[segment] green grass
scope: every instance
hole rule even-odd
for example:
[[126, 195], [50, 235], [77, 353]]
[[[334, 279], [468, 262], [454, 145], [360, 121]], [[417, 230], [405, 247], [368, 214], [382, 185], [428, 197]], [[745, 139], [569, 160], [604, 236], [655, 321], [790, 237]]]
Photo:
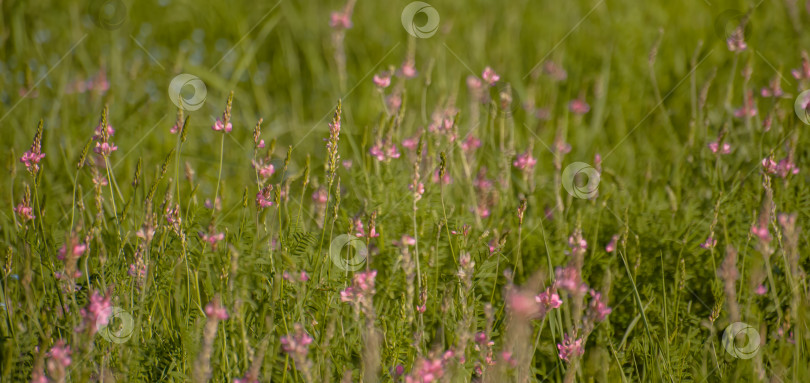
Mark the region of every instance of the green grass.
[[[408, 2], [357, 2], [343, 38], [329, 25], [330, 13], [344, 8], [345, 2], [127, 2], [122, 26], [105, 30], [88, 13], [100, 3], [28, 1], [0, 2], [0, 145], [6, 176], [0, 184], [0, 241], [3, 265], [0, 316], [0, 381], [18, 382], [45, 376], [52, 381], [230, 381], [250, 375], [259, 381], [404, 381], [431, 360], [438, 362], [443, 381], [690, 382], [809, 381], [808, 283], [807, 224], [810, 213], [807, 126], [794, 114], [794, 99], [810, 82], [792, 77], [790, 69], [801, 68], [810, 17], [802, 4], [787, 2], [479, 1], [429, 1], [441, 17], [437, 33], [429, 38], [411, 38], [399, 19]], [[581, 270], [582, 278], [613, 310], [603, 321], [595, 321], [591, 295], [568, 293], [557, 284], [562, 306], [528, 319], [518, 297], [530, 299], [556, 282], [555, 269], [568, 266]], [[201, 109], [183, 112], [184, 134], [169, 133], [179, 113], [167, 90], [172, 79], [183, 72], [199, 77], [208, 89]], [[330, 243], [343, 234], [357, 234], [356, 220], [380, 236], [360, 238], [369, 256], [356, 272], [343, 271], [329, 256]], [[85, 318], [94, 292], [125, 312], [109, 328], [131, 327], [131, 337], [120, 343], [108, 341]], [[578, 161], [601, 169], [597, 197], [577, 199], [564, 189], [563, 169]], [[723, 331], [733, 322], [746, 322], [760, 334], [760, 345], [752, 359], [737, 358], [723, 348]], [[748, 12], [744, 52], [729, 52], [718, 18], [728, 8]], [[377, 271], [373, 301], [342, 302], [340, 294], [368, 269]], [[116, 151], [100, 161], [92, 150], [94, 130], [104, 118], [114, 127]], [[340, 101], [341, 122], [334, 181], [329, 179], [328, 126]], [[468, 76], [480, 77], [487, 66], [501, 76], [481, 103], [467, 86]], [[394, 77], [381, 97], [372, 76], [401, 67], [411, 57], [418, 72], [415, 78]], [[41, 123], [43, 159], [36, 174], [20, 163]], [[313, 338], [306, 356], [285, 351], [281, 338], [304, 331]], [[565, 333], [583, 341], [584, 355], [562, 360], [557, 351]], [[764, 171], [761, 161], [790, 158], [800, 170], [784, 177]], [[379, 162], [369, 150], [381, 141], [396, 144], [400, 157]], [[233, 91], [231, 133], [212, 131]], [[59, 248], [84, 243], [88, 249], [72, 263], [59, 259]], [[110, 89], [76, 92], [76, 85], [104, 74]], [[267, 156], [276, 173], [262, 181], [250, 162]], [[538, 163], [527, 173], [512, 164], [527, 149]], [[759, 94], [776, 77], [787, 95], [774, 99]], [[453, 127], [446, 133], [429, 132], [428, 125], [441, 113]], [[571, 112], [568, 102], [581, 96], [591, 107], [583, 116]], [[750, 91], [758, 114], [735, 117]], [[29, 190], [33, 221], [14, 211]], [[563, 82], [542, 71], [548, 61], [566, 69]], [[732, 148], [729, 154], [714, 154], [707, 146], [719, 137]], [[260, 118], [265, 149], [254, 148], [253, 130]], [[411, 189], [416, 171], [426, 190], [417, 202]], [[386, 107], [384, 97], [396, 92], [402, 96], [401, 109]], [[55, 350], [70, 346], [72, 363], [63, 367]], [[274, 205], [259, 210], [255, 197], [267, 185], [266, 196]], [[230, 314], [224, 321], [205, 311], [218, 303]], [[580, 232], [588, 249], [570, 248], [568, 238]], [[766, 226], [772, 238], [767, 242], [752, 233], [752, 226]], [[482, 145], [469, 153], [460, 144], [473, 135]], [[179, 225], [166, 220], [167, 208], [178, 206]], [[480, 171], [494, 184], [485, 191], [475, 182]], [[423, 155], [403, 145], [406, 139], [418, 139]], [[434, 171], [451, 177], [449, 185], [433, 182]], [[214, 248], [201, 237], [224, 233]], [[699, 247], [710, 235], [718, 242], [710, 249]], [[416, 246], [402, 246], [403, 236], [415, 237]], [[475, 344], [480, 331], [494, 344]], [[312, 196], [319, 191], [329, 200], [324, 206]], [[778, 215], [796, 213], [794, 226]], [[618, 234], [614, 253], [604, 248]], [[204, 206], [219, 196], [218, 208]]]

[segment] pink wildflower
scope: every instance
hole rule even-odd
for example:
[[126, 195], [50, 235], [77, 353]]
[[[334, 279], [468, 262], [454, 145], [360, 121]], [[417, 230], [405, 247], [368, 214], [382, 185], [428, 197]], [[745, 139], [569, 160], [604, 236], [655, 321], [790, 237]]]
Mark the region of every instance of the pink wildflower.
[[24, 202], [19, 204], [14, 208], [14, 212], [19, 216], [21, 220], [26, 221], [34, 220], [35, 216], [33, 213], [33, 208], [29, 206]]
[[557, 268], [555, 272], [555, 286], [567, 291], [571, 294], [577, 295], [584, 294], [588, 288], [586, 284], [582, 281], [580, 273], [574, 266], [569, 266], [564, 268]]
[[384, 72], [380, 74], [375, 74], [373, 77], [373, 81], [376, 86], [380, 89], [383, 89], [388, 87], [391, 83], [391, 76], [388, 72]]
[[731, 145], [725, 142], [722, 145], [722, 149], [720, 149], [720, 145], [718, 141], [713, 141], [708, 144], [709, 149], [714, 153], [718, 153], [723, 154], [729, 154], [731, 151]]
[[526, 152], [517, 155], [517, 157], [513, 163], [514, 166], [519, 169], [525, 171], [530, 171], [533, 169], [537, 162], [536, 158], [532, 157], [531, 152], [527, 150]]
[[563, 303], [559, 296], [556, 292], [552, 291], [551, 286], [543, 292], [539, 294], [535, 297], [535, 301], [541, 305], [541, 309], [545, 312], [551, 309], [558, 308]]
[[109, 319], [112, 314], [112, 306], [110, 298], [100, 294], [98, 291], [93, 291], [89, 298], [88, 305], [80, 310], [80, 313], [83, 319], [82, 323], [76, 329], [77, 333], [86, 330], [92, 335], [96, 333], [98, 327], [103, 326], [108, 324]]
[[490, 67], [486, 67], [483, 72], [482, 75], [483, 80], [489, 84], [491, 86], [492, 86], [500, 80], [500, 76], [493, 70]]
[[462, 143], [461, 145], [462, 149], [466, 152], [470, 152], [480, 147], [482, 143], [481, 144], [481, 140], [476, 137], [472, 135], [469, 135]]
[[437, 168], [433, 174], [431, 178], [432, 182], [437, 183], [441, 183], [447, 185], [445, 184], [450, 184], [452, 183], [452, 179], [449, 174], [448, 172], [445, 172], [444, 176], [440, 178], [440, 169]]
[[224, 123], [221, 119], [217, 119], [213, 126], [212, 125], [212, 130], [217, 131], [223, 131], [226, 133], [228, 133], [232, 131], [232, 125], [230, 122]]
[[587, 113], [590, 109], [589, 104], [582, 98], [577, 98], [569, 102], [569, 110], [573, 113], [578, 115], [582, 115]]
[[588, 315], [596, 322], [600, 322], [604, 320], [612, 311], [602, 299], [601, 293], [597, 292], [593, 288], [590, 292], [592, 299], [589, 305], [589, 311]]
[[699, 246], [704, 249], [709, 249], [714, 248], [717, 242], [718, 241], [710, 236], [703, 242]]
[[606, 252], [611, 253], [615, 251], [616, 249], [617, 242], [619, 238], [619, 235], [613, 235], [611, 238], [610, 242], [607, 244], [605, 248]]
[[558, 343], [557, 346], [559, 352], [558, 356], [563, 360], [570, 362], [572, 357], [580, 356], [584, 354], [584, 348], [583, 339], [575, 339], [567, 334], [565, 334], [564, 338], [562, 343]]
[[257, 206], [261, 209], [267, 208], [273, 205], [274, 195], [271, 194], [273, 187], [272, 185], [268, 185], [256, 194], [256, 200]]
[[208, 318], [212, 318], [215, 320], [227, 320], [229, 317], [229, 315], [226, 308], [221, 305], [218, 299], [214, 299], [206, 305], [205, 309], [205, 313]]

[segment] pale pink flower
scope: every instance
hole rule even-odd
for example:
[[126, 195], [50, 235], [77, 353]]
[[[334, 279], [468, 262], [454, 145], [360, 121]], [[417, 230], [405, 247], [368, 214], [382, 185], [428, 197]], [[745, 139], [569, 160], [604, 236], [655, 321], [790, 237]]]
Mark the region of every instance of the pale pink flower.
[[744, 31], [745, 25], [741, 23], [726, 39], [728, 49], [732, 52], [739, 52], [743, 51], [748, 47], [744, 40]]
[[205, 313], [208, 318], [212, 318], [215, 320], [227, 320], [229, 317], [229, 315], [226, 308], [221, 305], [218, 299], [214, 299], [214, 300], [208, 303], [205, 308]]
[[350, 160], [346, 160], [342, 161], [342, 164], [344, 168], [349, 169], [352, 167], [353, 163], [353, 161], [349, 159]]
[[570, 362], [572, 357], [581, 356], [584, 354], [584, 348], [583, 339], [575, 339], [567, 334], [565, 334], [564, 337], [563, 342], [557, 344], [558, 352], [559, 350], [558, 356], [563, 360]]
[[718, 241], [710, 236], [704, 241], [704, 242], [699, 245], [701, 248], [708, 249], [714, 248], [717, 242]]
[[[74, 243], [71, 247], [71, 255], [76, 257], [80, 257], [85, 251], [87, 247], [84, 243]], [[67, 253], [67, 244], [63, 244], [63, 245], [59, 250], [59, 254], [56, 258], [60, 260], [64, 260], [68, 254]]]
[[462, 149], [466, 152], [470, 152], [480, 147], [482, 143], [480, 139], [479, 139], [473, 135], [469, 135], [462, 143], [461, 145]]
[[414, 246], [416, 243], [416, 239], [413, 237], [407, 235], [403, 235], [401, 241], [402, 244], [405, 245], [410, 246]]
[[470, 75], [469, 77], [468, 75], [466, 82], [468, 87], [474, 92], [478, 92], [482, 88], [483, 84], [482, 80], [476, 76]]
[[386, 105], [389, 111], [395, 111], [399, 110], [399, 109], [402, 104], [402, 99], [400, 94], [398, 93], [393, 93], [391, 94], [385, 98]]
[[440, 381], [444, 374], [444, 360], [440, 358], [428, 359], [420, 358], [415, 364], [414, 369], [409, 376], [406, 376], [405, 383], [432, 383]]
[[554, 290], [553, 292], [550, 286], [546, 290], [535, 296], [535, 301], [541, 305], [541, 309], [545, 312], [549, 311], [551, 309], [558, 308], [563, 303], [559, 296]]
[[619, 235], [613, 235], [611, 238], [610, 242], [607, 244], [605, 248], [606, 252], [611, 253], [615, 251], [616, 249], [617, 242], [619, 238]]
[[753, 95], [750, 90], [746, 95], [744, 105], [740, 108], [736, 109], [734, 113], [735, 117], [740, 118], [749, 117], [753, 117], [757, 115], [757, 110]]
[[19, 203], [14, 209], [14, 212], [19, 216], [21, 220], [26, 221], [34, 220], [35, 216], [33, 213], [33, 208], [23, 203]]
[[293, 328], [293, 332], [281, 337], [280, 340], [282, 350], [293, 358], [297, 364], [306, 364], [306, 360], [308, 353], [308, 347], [313, 342], [313, 338], [306, 332], [301, 324], [295, 323]]
[[[421, 196], [423, 194], [425, 194], [425, 184], [424, 184], [420, 182], [419, 185], [416, 186], [416, 190], [415, 192]], [[413, 191], [413, 184], [409, 184], [411, 185], [408, 185], [408, 190]]]
[[[94, 136], [91, 138], [94, 140], [101, 140], [103, 136], [102, 126], [101, 121], [96, 127], [94, 130]], [[107, 128], [106, 130], [107, 136], [112, 137], [115, 133], [115, 129], [109, 124], [107, 124]]]
[[391, 76], [388, 72], [384, 72], [380, 74], [375, 74], [373, 77], [373, 81], [376, 86], [381, 89], [387, 88], [391, 83]]
[[537, 162], [536, 158], [532, 157], [531, 152], [527, 150], [526, 152], [517, 155], [516, 159], [514, 160], [513, 165], [517, 168], [524, 171], [530, 171], [533, 169]]
[[75, 330], [79, 332], [86, 330], [92, 335], [96, 333], [98, 327], [103, 326], [108, 324], [109, 319], [112, 314], [112, 306], [110, 297], [107, 297], [101, 294], [97, 291], [93, 291], [89, 298], [88, 305], [80, 310], [80, 314], [83, 320], [79, 326]]
[[755, 292], [756, 295], [762, 296], [766, 294], [768, 290], [763, 284], [761, 284], [756, 287]]
[[779, 75], [773, 77], [769, 85], [769, 86], [762, 88], [760, 93], [762, 97], [770, 97], [779, 98], [785, 94], [781, 88], [781, 83]]
[[483, 80], [489, 84], [491, 86], [492, 86], [500, 80], [500, 76], [493, 70], [490, 67], [486, 67], [483, 72], [482, 75]]
[[256, 202], [259, 209], [262, 209], [270, 207], [273, 205], [274, 195], [271, 194], [272, 189], [272, 185], [269, 185], [256, 194]]
[[32, 147], [30, 150], [26, 151], [20, 159], [20, 161], [26, 166], [27, 170], [34, 172], [38, 171], [39, 167], [38, 166], [39, 162], [45, 157], [45, 154], [40, 152], [39, 148]]
[[552, 61], [547, 61], [543, 67], [544, 72], [557, 81], [565, 81], [567, 78], [567, 73], [563, 67]]
[[100, 154], [104, 156], [109, 156], [110, 154], [118, 149], [116, 145], [106, 142], [96, 142], [96, 144], [94, 150], [97, 154]]
[[580, 273], [574, 266], [569, 266], [564, 268], [557, 268], [555, 272], [555, 286], [567, 291], [571, 294], [576, 295], [584, 294], [588, 289], [587, 285], [582, 281]]
[[437, 168], [433, 174], [431, 178], [432, 182], [437, 183], [441, 183], [447, 185], [445, 184], [450, 184], [452, 183], [452, 179], [449, 174], [449, 172], [445, 172], [444, 176], [440, 178], [440, 169]]
[[265, 163], [264, 160], [256, 161], [252, 161], [252, 166], [257, 170], [259, 175], [262, 179], [266, 179], [270, 177], [274, 174], [275, 170], [273, 163]]
[[375, 290], [375, 278], [377, 274], [377, 270], [371, 270], [367, 272], [360, 272], [354, 275], [353, 285], [340, 292], [341, 301], [346, 302], [357, 303], [363, 300], [370, 300], [376, 291]]
[[336, 30], [349, 29], [353, 26], [351, 19], [351, 14], [347, 12], [341, 12], [335, 11], [330, 14], [330, 18], [329, 25]]
[[724, 142], [722, 145], [722, 149], [720, 149], [720, 145], [718, 141], [713, 141], [708, 144], [709, 149], [713, 152], [711, 153], [729, 154], [731, 151], [731, 147], [729, 143]]
[[326, 189], [322, 187], [319, 188], [313, 192], [312, 197], [313, 201], [318, 205], [322, 206], [326, 204], [328, 201], [328, 194]]
[[541, 310], [541, 307], [533, 296], [532, 296], [520, 291], [512, 290], [507, 295], [507, 300], [508, 306], [511, 312], [516, 315], [523, 318], [532, 319], [536, 318], [544, 314]]
[[[46, 354], [49, 359], [46, 363], [49, 375], [53, 378], [59, 381], [63, 381], [67, 372], [67, 367], [71, 365], [72, 361], [71, 357], [72, 353], [70, 346], [65, 344], [64, 340], [60, 339], [55, 342], [53, 347]], [[40, 381], [44, 380], [45, 382], [49, 381], [42, 375]]]
[[583, 98], [579, 98], [569, 101], [569, 107], [570, 111], [575, 114], [580, 115], [586, 114], [590, 109], [589, 105]]
[[767, 224], [761, 226], [757, 225], [752, 226], [751, 231], [754, 235], [758, 237], [761, 241], [766, 242], [770, 242], [771, 240], [772, 239], [768, 229]]
[[399, 73], [403, 76], [401, 77], [410, 78], [415, 78], [418, 73], [413, 62], [409, 61], [407, 61], [403, 63]]
[[223, 131], [226, 133], [228, 133], [232, 131], [232, 124], [229, 122], [225, 125], [221, 119], [217, 119], [212, 128], [215, 131]]
[[791, 69], [791, 75], [798, 80], [806, 79], [810, 78], [810, 58], [808, 58], [807, 52], [802, 52], [802, 63], [801, 68], [797, 69]]
[[589, 311], [588, 315], [596, 322], [600, 322], [604, 320], [612, 311], [602, 299], [601, 293], [597, 292], [593, 288], [590, 292], [592, 299], [589, 305]]
[[415, 137], [407, 138], [402, 141], [402, 146], [410, 150], [416, 150], [417, 148], [419, 137], [417, 136]]
[[202, 239], [204, 242], [208, 242], [208, 243], [212, 248], [215, 251], [216, 247], [217, 242], [224, 240], [224, 233], [214, 233], [208, 234], [201, 232], [200, 231], [199, 235]]

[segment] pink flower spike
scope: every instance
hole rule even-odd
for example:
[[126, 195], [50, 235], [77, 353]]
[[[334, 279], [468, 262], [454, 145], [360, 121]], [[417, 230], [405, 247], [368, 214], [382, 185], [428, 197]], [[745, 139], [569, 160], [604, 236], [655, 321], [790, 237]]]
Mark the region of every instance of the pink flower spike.
[[492, 86], [500, 80], [500, 76], [493, 70], [489, 67], [486, 67], [483, 72], [482, 75], [483, 80], [489, 84], [491, 86]]
[[756, 287], [755, 292], [756, 295], [762, 296], [766, 294], [768, 290], [764, 285], [761, 284]]
[[728, 154], [731, 152], [731, 148], [730, 144], [724, 142], [722, 145], [722, 149], [720, 149], [719, 144], [716, 140], [708, 144], [708, 146], [712, 153]]
[[373, 77], [373, 81], [376, 86], [381, 89], [387, 88], [391, 83], [391, 78], [390, 74], [384, 73], [380, 73], [382, 74], [375, 74]]
[[212, 128], [215, 131], [223, 131], [226, 133], [228, 133], [232, 131], [232, 125], [229, 121], [226, 125], [219, 119], [218, 118]]
[[710, 236], [709, 238], [708, 236], [704, 243], [701, 243], [699, 246], [704, 249], [709, 249], [714, 248], [717, 242], [717, 240], [713, 238]]
[[526, 152], [517, 155], [517, 157], [512, 165], [521, 170], [526, 171], [530, 171], [533, 169], [537, 162], [536, 158], [532, 157], [531, 152], [527, 150]]
[[615, 251], [616, 249], [617, 242], [619, 238], [619, 235], [613, 235], [611, 238], [610, 242], [607, 244], [605, 248], [606, 252], [611, 253]]
[[216, 320], [227, 320], [229, 317], [228, 313], [225, 307], [224, 307], [219, 303], [218, 299], [214, 299], [214, 300], [208, 303], [205, 308], [205, 312], [207, 317]]
[[550, 287], [543, 292], [539, 294], [535, 297], [536, 302], [540, 304], [545, 311], [549, 311], [547, 310], [557, 308], [563, 303], [559, 296], [556, 292], [552, 292]]
[[584, 355], [584, 345], [582, 339], [575, 339], [567, 334], [565, 334], [564, 338], [562, 343], [556, 344], [559, 352], [558, 356], [563, 360], [570, 363], [572, 357]]
[[592, 297], [589, 307], [589, 316], [593, 318], [595, 322], [600, 322], [604, 320], [613, 310], [602, 300], [601, 293], [596, 292], [595, 290], [591, 290], [590, 293]]
[[590, 108], [589, 104], [582, 98], [578, 98], [573, 100], [569, 102], [569, 108], [572, 113], [579, 115], [583, 115], [589, 112]]

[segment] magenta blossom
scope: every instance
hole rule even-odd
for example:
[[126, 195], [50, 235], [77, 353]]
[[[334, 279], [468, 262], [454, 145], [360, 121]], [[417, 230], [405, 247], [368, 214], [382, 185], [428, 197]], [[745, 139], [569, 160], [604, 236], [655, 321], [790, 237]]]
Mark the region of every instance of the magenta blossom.
[[75, 330], [79, 332], [87, 330], [91, 335], [96, 333], [98, 327], [104, 326], [108, 324], [109, 319], [112, 314], [112, 306], [110, 297], [103, 296], [97, 291], [93, 291], [89, 298], [88, 305], [80, 310], [80, 313], [83, 319], [82, 323]]
[[575, 339], [567, 334], [565, 334], [564, 338], [562, 343], [558, 343], [557, 346], [559, 352], [558, 356], [563, 360], [570, 362], [572, 357], [581, 356], [584, 354], [584, 348], [583, 339]]
[[710, 236], [704, 241], [704, 242], [699, 245], [701, 248], [708, 249], [714, 248], [717, 242], [718, 241]]
[[588, 315], [596, 322], [600, 322], [604, 320], [612, 311], [602, 299], [601, 293], [597, 292], [593, 288], [590, 292], [592, 299], [589, 305], [589, 310]]
[[530, 171], [533, 169], [537, 162], [536, 158], [532, 157], [531, 152], [527, 150], [527, 151], [521, 154], [518, 154], [516, 159], [514, 160], [513, 165], [517, 168], [524, 171]]
[[500, 76], [493, 70], [490, 67], [486, 67], [483, 72], [482, 75], [483, 80], [489, 84], [491, 86], [492, 86], [500, 80]]
[[709, 149], [713, 152], [712, 153], [728, 154], [731, 152], [731, 148], [730, 144], [724, 142], [722, 145], [722, 150], [718, 141], [713, 141], [708, 144]]
[[535, 301], [541, 305], [541, 309], [545, 312], [551, 309], [558, 308], [562, 303], [562, 301], [557, 293], [555, 292], [549, 287], [543, 292], [539, 294], [535, 297]]
[[214, 300], [208, 303], [205, 308], [205, 313], [208, 318], [212, 318], [215, 320], [228, 320], [229, 316], [226, 308], [221, 305], [218, 299], [214, 299]]
[[213, 126], [212, 125], [212, 130], [217, 131], [223, 131], [226, 133], [228, 133], [232, 131], [232, 125], [230, 122], [224, 123], [221, 119], [217, 119]]
[[619, 238], [619, 235], [613, 235], [611, 238], [610, 242], [607, 244], [605, 248], [606, 252], [611, 253], [615, 251], [616, 249], [617, 242]]
[[380, 74], [375, 74], [373, 77], [373, 81], [376, 86], [381, 89], [387, 88], [391, 83], [391, 76], [388, 72], [384, 72]]
[[590, 108], [589, 104], [583, 98], [580, 98], [569, 101], [569, 110], [573, 113], [579, 115], [583, 115], [589, 112]]

